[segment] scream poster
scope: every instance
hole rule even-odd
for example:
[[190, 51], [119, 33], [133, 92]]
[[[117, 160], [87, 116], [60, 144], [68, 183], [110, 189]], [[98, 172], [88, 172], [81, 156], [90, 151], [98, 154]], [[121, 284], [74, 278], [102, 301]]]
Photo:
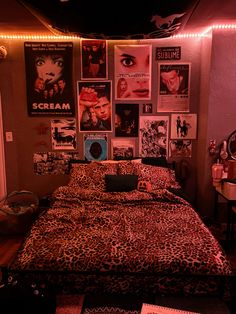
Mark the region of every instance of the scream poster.
[[39, 116], [53, 115], [74, 116], [75, 112], [75, 107], [73, 94], [72, 77], [72, 63], [73, 43], [69, 42], [24, 42], [25, 56], [26, 79], [27, 87], [27, 94], [28, 112], [29, 116]]

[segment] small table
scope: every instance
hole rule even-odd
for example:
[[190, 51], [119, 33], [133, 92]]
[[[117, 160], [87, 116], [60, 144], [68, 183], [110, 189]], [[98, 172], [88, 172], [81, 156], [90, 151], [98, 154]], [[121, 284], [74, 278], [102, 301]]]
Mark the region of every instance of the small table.
[[233, 197], [223, 190], [222, 185], [215, 187], [216, 194], [215, 209], [215, 215], [217, 215], [218, 207], [218, 198], [219, 196], [223, 197], [226, 201], [227, 203], [227, 220], [226, 239], [226, 248], [228, 248], [229, 242], [231, 237], [231, 233], [233, 221], [232, 216], [233, 218], [233, 211], [235, 212], [233, 208], [235, 205], [236, 207], [236, 197]]

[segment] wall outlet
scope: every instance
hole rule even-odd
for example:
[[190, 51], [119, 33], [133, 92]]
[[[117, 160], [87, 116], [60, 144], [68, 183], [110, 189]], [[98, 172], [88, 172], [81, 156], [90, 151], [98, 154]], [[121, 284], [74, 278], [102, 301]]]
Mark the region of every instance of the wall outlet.
[[12, 142], [13, 140], [13, 136], [12, 132], [7, 132], [5, 133], [6, 137], [6, 142]]

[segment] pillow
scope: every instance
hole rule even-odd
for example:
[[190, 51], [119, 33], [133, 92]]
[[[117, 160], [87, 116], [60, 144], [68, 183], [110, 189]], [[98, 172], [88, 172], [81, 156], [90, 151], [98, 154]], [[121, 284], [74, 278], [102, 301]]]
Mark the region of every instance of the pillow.
[[73, 187], [89, 189], [93, 189], [101, 191], [105, 191], [105, 174], [111, 174], [116, 175], [117, 173], [117, 164], [113, 163], [109, 163], [105, 164], [100, 162], [95, 162], [95, 161], [88, 164], [72, 164], [72, 170], [71, 168], [70, 179], [68, 185], [69, 186]]
[[136, 174], [134, 173], [135, 169], [135, 165], [139, 163], [134, 163], [133, 161], [125, 160], [122, 161], [118, 162], [118, 170], [117, 170], [119, 175], [132, 174]]
[[176, 179], [174, 171], [168, 168], [160, 167], [149, 165], [147, 165], [136, 163], [135, 168], [133, 173], [138, 175], [138, 180], [141, 181], [146, 181], [150, 182], [152, 190], [161, 189], [166, 189], [170, 187], [175, 188], [180, 188], [180, 186]]
[[107, 174], [105, 175], [106, 191], [111, 192], [126, 192], [131, 191], [137, 189], [138, 181], [138, 176], [136, 175], [127, 174], [125, 175], [113, 175]]
[[168, 168], [168, 163], [166, 157], [162, 157], [164, 156], [160, 157], [144, 157], [142, 158], [142, 162], [143, 164], [156, 166]]

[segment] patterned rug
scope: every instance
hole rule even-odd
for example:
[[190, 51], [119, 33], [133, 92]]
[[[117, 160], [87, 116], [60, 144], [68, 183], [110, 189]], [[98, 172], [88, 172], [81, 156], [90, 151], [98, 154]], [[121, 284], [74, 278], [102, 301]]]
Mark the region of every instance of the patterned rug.
[[142, 303], [156, 304], [174, 309], [178, 312], [176, 309], [195, 312], [206, 314], [231, 314], [236, 312], [230, 311], [228, 307], [220, 300], [216, 298], [199, 298], [167, 297], [158, 296], [155, 300], [147, 298], [144, 299], [130, 296], [129, 297], [119, 296], [112, 297], [106, 296], [99, 296], [69, 295], [57, 296], [57, 301], [56, 314], [140, 314], [142, 306]]

